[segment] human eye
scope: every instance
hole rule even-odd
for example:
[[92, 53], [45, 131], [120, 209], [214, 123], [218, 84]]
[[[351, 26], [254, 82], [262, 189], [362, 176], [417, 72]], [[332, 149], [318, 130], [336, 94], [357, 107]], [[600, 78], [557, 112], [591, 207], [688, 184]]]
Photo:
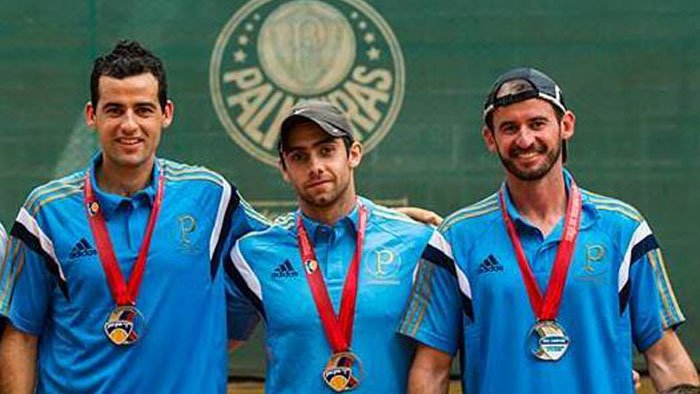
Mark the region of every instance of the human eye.
[[291, 162], [300, 163], [304, 161], [306, 157], [306, 155], [302, 152], [298, 151], [294, 151], [289, 154], [288, 157]]
[[320, 150], [320, 154], [325, 157], [331, 156], [335, 151], [336, 149], [334, 145], [326, 144], [328, 145], [325, 145], [321, 146]]
[[149, 106], [138, 106], [135, 111], [138, 116], [145, 117], [151, 116], [154, 112], [154, 108], [153, 108]]
[[516, 133], [518, 129], [515, 124], [511, 123], [506, 123], [502, 125], [501, 125], [500, 129], [503, 134], [508, 135], [512, 135]]
[[530, 128], [533, 130], [540, 130], [544, 128], [546, 126], [547, 122], [545, 119], [534, 119], [534, 120], [530, 122]]
[[104, 113], [111, 117], [116, 117], [120, 116], [123, 112], [121, 108], [118, 106], [110, 105], [103, 108]]

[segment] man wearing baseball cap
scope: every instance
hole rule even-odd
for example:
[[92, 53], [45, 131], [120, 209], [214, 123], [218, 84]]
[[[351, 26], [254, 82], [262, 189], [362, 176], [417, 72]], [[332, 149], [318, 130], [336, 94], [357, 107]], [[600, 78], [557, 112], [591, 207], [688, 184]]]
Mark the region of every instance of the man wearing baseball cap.
[[410, 374], [409, 393], [435, 393], [446, 388], [451, 358], [459, 350], [463, 351], [462, 381], [471, 393], [633, 393], [630, 371], [633, 344], [644, 354], [651, 377], [658, 391], [672, 390], [682, 384], [698, 385], [698, 376], [674, 329], [685, 321], [668, 280], [661, 252], [650, 227], [638, 211], [619, 200], [594, 194], [579, 188], [572, 174], [564, 168], [566, 145], [575, 131], [575, 116], [565, 104], [561, 90], [551, 78], [533, 68], [518, 68], [501, 75], [495, 83], [485, 102], [483, 136], [487, 148], [501, 159], [506, 178], [498, 192], [449, 216], [439, 229], [447, 242], [420, 263], [410, 301], [399, 330], [419, 343]]
[[[352, 390], [358, 393], [405, 393], [409, 368], [414, 348], [412, 343], [394, 332], [411, 288], [411, 276], [419, 260], [434, 243], [444, 242], [436, 230], [357, 195], [353, 173], [362, 160], [362, 146], [354, 139], [349, 122], [335, 106], [323, 102], [311, 101], [297, 105], [282, 123], [279, 144], [279, 167], [285, 181], [290, 184], [296, 193], [299, 209], [278, 221], [268, 230], [249, 234], [239, 240], [224, 263], [229, 279], [230, 303], [229, 338], [246, 340], [260, 317], [266, 322], [267, 374], [265, 391], [273, 393], [328, 393]], [[255, 318], [242, 318], [251, 315], [251, 311], [258, 312]]]

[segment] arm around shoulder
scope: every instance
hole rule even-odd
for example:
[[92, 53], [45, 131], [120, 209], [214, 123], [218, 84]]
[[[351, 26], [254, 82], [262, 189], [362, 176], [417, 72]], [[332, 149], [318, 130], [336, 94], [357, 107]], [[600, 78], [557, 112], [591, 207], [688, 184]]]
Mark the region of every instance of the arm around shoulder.
[[673, 329], [667, 329], [659, 340], [647, 349], [644, 352], [650, 376], [657, 391], [664, 392], [682, 384], [699, 385], [698, 374], [689, 356], [678, 337]]
[[448, 392], [449, 384], [449, 376], [452, 359], [451, 355], [419, 343], [409, 374], [408, 394], [444, 394]]
[[0, 363], [3, 367], [0, 370], [0, 392], [11, 394], [29, 394], [34, 392], [34, 388], [36, 377], [36, 363], [38, 340], [36, 336], [18, 330], [9, 322], [7, 322], [0, 343]]

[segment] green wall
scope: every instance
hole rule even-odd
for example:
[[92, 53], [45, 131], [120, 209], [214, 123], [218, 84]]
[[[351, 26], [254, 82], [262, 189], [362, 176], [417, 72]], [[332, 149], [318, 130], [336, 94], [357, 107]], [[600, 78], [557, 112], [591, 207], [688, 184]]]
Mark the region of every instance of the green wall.
[[[360, 192], [374, 199], [403, 201], [448, 213], [495, 190], [502, 176], [498, 161], [487, 153], [480, 138], [482, 100], [495, 76], [512, 67], [526, 64], [542, 69], [558, 81], [577, 116], [576, 134], [570, 148], [570, 167], [583, 187], [625, 200], [644, 212], [665, 252], [666, 263], [689, 324], [679, 332], [696, 360], [700, 360], [700, 332], [695, 321], [700, 317], [700, 273], [694, 248], [700, 240], [695, 220], [700, 220], [700, 133], [696, 130], [700, 117], [700, 3], [691, 0], [663, 2], [639, 1], [458, 1], [378, 0], [371, 5], [384, 22], [374, 20], [359, 0], [336, 0], [327, 2], [343, 16], [356, 36], [356, 57], [352, 67], [364, 64], [391, 71], [394, 89], [400, 80], [396, 57], [389, 57], [391, 46], [382, 29], [390, 28], [397, 39], [404, 66], [403, 99], [384, 138], [376, 137], [357, 175]], [[212, 100], [212, 81], [233, 96], [235, 89], [221, 82], [225, 76], [209, 74], [218, 37], [245, 1], [125, 1], [112, 2], [9, 0], [0, 3], [0, 128], [0, 218], [7, 226], [32, 187], [81, 166], [94, 151], [97, 142], [82, 121], [82, 108], [88, 97], [88, 79], [92, 59], [122, 37], [137, 38], [163, 57], [170, 75], [170, 95], [176, 104], [176, 120], [166, 134], [159, 154], [181, 161], [200, 163], [220, 171], [238, 186], [246, 198], [272, 210], [285, 208], [294, 198], [274, 168], [253, 157], [228, 135]], [[258, 34], [265, 21], [283, 3], [259, 1], [247, 4], [250, 19], [259, 11], [246, 48], [247, 62], [260, 62]], [[221, 48], [223, 71], [235, 69], [235, 40]], [[238, 373], [261, 373], [260, 364], [247, 357], [234, 361]], [[330, 27], [324, 39], [342, 39], [342, 23], [320, 14]], [[374, 30], [381, 56], [373, 61], [367, 51], [371, 48], [363, 34]], [[280, 53], [295, 52], [285, 37], [276, 37]], [[378, 104], [380, 123], [389, 117], [391, 102]], [[245, 351], [262, 358], [261, 347], [252, 345]], [[246, 32], [244, 18], [231, 40]], [[389, 91], [392, 101], [399, 96], [396, 89]], [[366, 30], [360, 28], [360, 20], [367, 20]]]

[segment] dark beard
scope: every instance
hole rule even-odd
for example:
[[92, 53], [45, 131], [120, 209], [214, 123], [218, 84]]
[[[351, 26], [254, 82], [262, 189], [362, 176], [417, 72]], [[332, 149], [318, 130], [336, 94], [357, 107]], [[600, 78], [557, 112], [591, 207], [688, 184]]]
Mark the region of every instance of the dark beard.
[[[536, 168], [527, 170], [522, 170], [516, 165], [515, 161], [502, 156], [498, 150], [497, 151], [501, 161], [508, 171], [521, 181], [535, 181], [541, 179], [550, 172], [561, 154], [562, 146], [562, 141], [560, 140], [556, 148], [547, 154], [545, 162], [540, 166]], [[519, 150], [515, 149], [509, 152], [509, 156], [517, 156], [520, 152]], [[538, 153], [543, 153], [545, 152], [538, 151]]]
[[348, 189], [351, 182], [348, 182], [344, 188], [337, 190], [337, 193], [331, 195], [327, 198], [319, 199], [300, 193], [298, 193], [299, 196], [308, 206], [316, 208], [327, 208], [336, 204], [339, 199], [344, 196]]

